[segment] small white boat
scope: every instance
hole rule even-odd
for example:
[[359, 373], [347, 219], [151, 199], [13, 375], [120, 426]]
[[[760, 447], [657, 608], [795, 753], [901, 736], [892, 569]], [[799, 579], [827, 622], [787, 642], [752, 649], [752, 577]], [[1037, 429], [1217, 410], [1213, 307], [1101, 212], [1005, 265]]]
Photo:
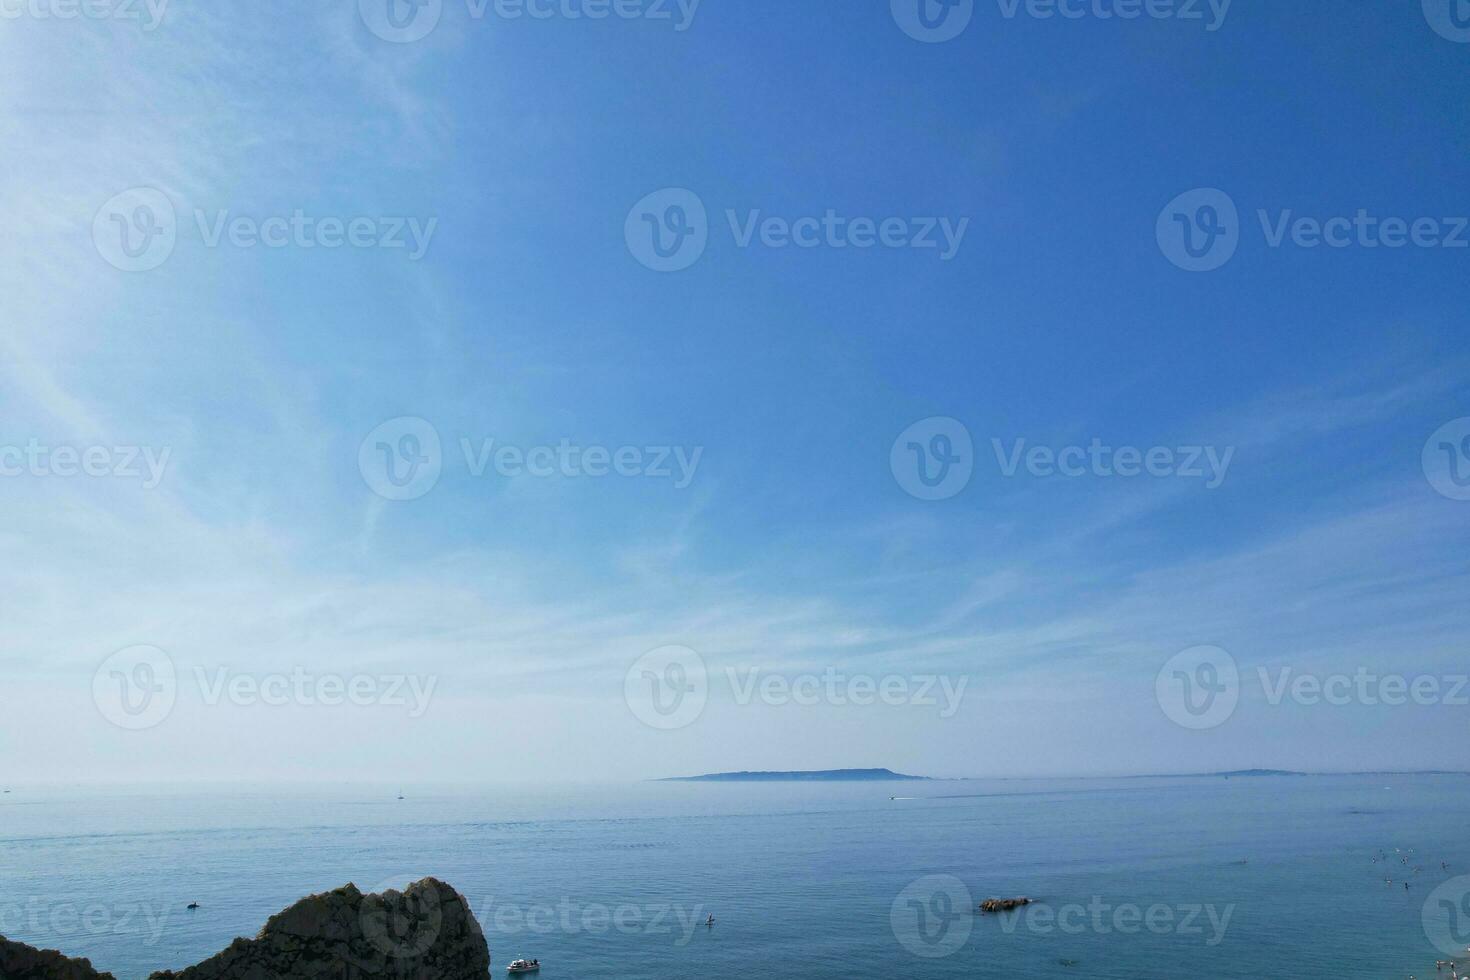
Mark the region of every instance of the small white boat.
[[538, 960], [516, 959], [510, 963], [507, 969], [507, 973], [512, 974], [518, 974], [529, 973], [539, 971], [540, 965]]

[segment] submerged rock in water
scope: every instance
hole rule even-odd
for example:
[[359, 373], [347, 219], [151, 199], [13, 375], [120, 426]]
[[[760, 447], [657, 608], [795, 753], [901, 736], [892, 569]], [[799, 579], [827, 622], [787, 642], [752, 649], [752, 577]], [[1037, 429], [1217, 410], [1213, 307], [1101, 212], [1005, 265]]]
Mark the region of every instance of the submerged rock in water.
[[1016, 908], [1032, 904], [1032, 900], [1026, 897], [1003, 899], [990, 898], [980, 903], [980, 911], [985, 914], [1009, 911]]
[[396, 980], [484, 980], [489, 976], [490, 956], [484, 935], [465, 898], [445, 883], [428, 877], [400, 891], [363, 895], [353, 884], [304, 899], [270, 918], [254, 940], [237, 939], [224, 951], [190, 968], [154, 973], [149, 980], [343, 980], [347, 978], [392, 978]]
[[98, 972], [92, 966], [89, 960], [68, 958], [56, 950], [42, 950], [0, 937], [0, 977], [4, 980], [115, 980], [112, 974]]

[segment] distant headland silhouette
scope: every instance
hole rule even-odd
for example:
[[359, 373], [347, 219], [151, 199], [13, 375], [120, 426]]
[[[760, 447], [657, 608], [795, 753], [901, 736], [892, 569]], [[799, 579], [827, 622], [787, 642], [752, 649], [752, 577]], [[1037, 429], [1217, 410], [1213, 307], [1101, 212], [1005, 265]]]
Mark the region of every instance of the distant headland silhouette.
[[691, 776], [670, 777], [656, 781], [756, 782], [793, 781], [928, 781], [930, 777], [901, 774], [885, 768], [867, 769], [845, 769], [798, 771], [746, 771], [715, 773]]

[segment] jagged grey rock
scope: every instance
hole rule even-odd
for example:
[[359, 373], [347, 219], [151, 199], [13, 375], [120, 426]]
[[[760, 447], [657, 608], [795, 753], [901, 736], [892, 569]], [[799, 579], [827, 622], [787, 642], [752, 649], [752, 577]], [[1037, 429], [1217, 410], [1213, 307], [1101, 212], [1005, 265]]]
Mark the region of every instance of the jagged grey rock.
[[[491, 960], [485, 938], [464, 897], [443, 882], [427, 877], [403, 889], [364, 895], [353, 884], [301, 900], [269, 919], [254, 940], [239, 938], [219, 954], [184, 970], [155, 972], [149, 980], [446, 980], [487, 980]], [[112, 974], [95, 971], [87, 959], [71, 959], [54, 950], [41, 950], [0, 937], [0, 980], [115, 980]]]
[[463, 896], [443, 882], [428, 877], [403, 889], [364, 895], [353, 884], [304, 899], [270, 918], [254, 940], [237, 939], [222, 952], [190, 968], [154, 973], [151, 980], [341, 980], [380, 978], [396, 980], [484, 980], [489, 976], [490, 954], [482, 931]]

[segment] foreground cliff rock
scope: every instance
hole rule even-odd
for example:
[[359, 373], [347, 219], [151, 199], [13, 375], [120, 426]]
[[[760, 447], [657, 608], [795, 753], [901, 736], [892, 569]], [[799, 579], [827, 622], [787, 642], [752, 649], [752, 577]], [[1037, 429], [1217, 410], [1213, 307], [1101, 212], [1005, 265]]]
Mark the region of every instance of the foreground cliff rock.
[[489, 976], [490, 956], [483, 933], [464, 898], [448, 885], [428, 877], [402, 890], [364, 896], [354, 885], [308, 897], [270, 918], [254, 940], [238, 939], [222, 952], [188, 969], [155, 973], [150, 980], [347, 980], [377, 978], [400, 980], [484, 980]]
[[[364, 895], [353, 885], [303, 899], [269, 919], [254, 940], [236, 939], [227, 949], [195, 966], [152, 974], [151, 980], [473, 980], [487, 980], [491, 957], [482, 931], [463, 896], [445, 883], [428, 877], [400, 890]], [[41, 950], [0, 937], [0, 980], [115, 980], [112, 974], [95, 971], [88, 960], [69, 958], [54, 950]]]
[[8, 940], [0, 935], [0, 980], [114, 980], [113, 974], [97, 972], [87, 959], [71, 959], [54, 950], [40, 950], [24, 944]]

